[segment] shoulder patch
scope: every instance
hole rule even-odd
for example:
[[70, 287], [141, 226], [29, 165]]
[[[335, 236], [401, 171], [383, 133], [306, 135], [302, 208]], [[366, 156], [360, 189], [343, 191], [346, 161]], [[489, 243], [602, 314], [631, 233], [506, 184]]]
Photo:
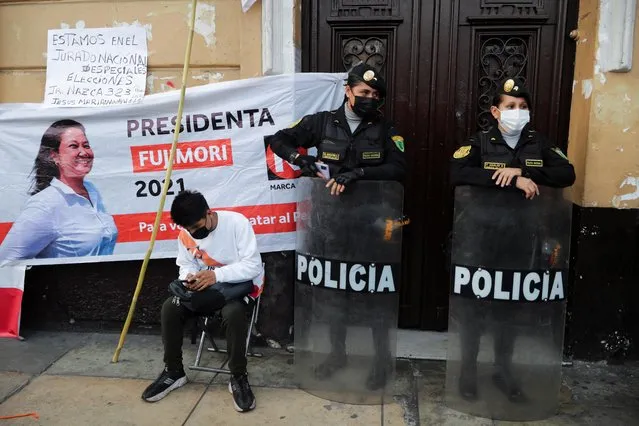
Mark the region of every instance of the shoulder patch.
[[299, 119], [297, 120], [290, 125], [289, 124], [288, 128], [292, 128], [296, 126], [301, 120], [302, 119]]
[[453, 158], [458, 159], [464, 158], [470, 154], [471, 149], [471, 145], [461, 146], [453, 155]]
[[563, 158], [563, 159], [568, 160], [567, 156], [561, 151], [562, 150], [556, 147], [553, 147], [552, 150], [553, 151], [558, 155]]
[[398, 149], [402, 152], [406, 151], [405, 150], [405, 146], [403, 137], [398, 135], [395, 135], [391, 137], [391, 138], [395, 144]]

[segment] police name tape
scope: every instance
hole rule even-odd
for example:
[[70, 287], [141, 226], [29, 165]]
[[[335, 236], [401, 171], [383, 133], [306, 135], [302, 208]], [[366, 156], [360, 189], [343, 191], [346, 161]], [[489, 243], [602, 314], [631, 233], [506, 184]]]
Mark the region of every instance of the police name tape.
[[364, 262], [355, 263], [321, 258], [296, 252], [296, 275], [297, 281], [309, 285], [350, 292], [381, 293], [395, 293], [399, 275], [399, 264], [368, 263]]
[[531, 271], [497, 270], [468, 266], [453, 265], [453, 279], [452, 294], [464, 297], [491, 300], [534, 302], [560, 301], [565, 299], [564, 283], [567, 270], [535, 270]]

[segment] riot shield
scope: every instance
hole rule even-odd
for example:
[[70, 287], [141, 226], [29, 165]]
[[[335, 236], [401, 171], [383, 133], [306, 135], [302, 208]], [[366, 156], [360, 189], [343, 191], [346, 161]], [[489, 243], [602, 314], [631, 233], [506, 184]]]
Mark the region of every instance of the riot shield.
[[502, 420], [522, 421], [543, 419], [553, 415], [558, 407], [561, 378], [562, 349], [563, 345], [571, 220], [571, 204], [563, 198], [563, 190], [540, 187], [540, 196], [527, 201], [520, 191], [466, 186], [456, 188], [452, 250], [449, 322], [449, 339], [446, 380], [446, 402], [450, 407], [473, 415]]
[[295, 301], [295, 357], [296, 375], [300, 388], [325, 399], [352, 404], [381, 404], [395, 373], [396, 335], [400, 259], [401, 259], [403, 187], [398, 183], [382, 181], [359, 181], [339, 196], [331, 196], [322, 179], [301, 178], [298, 187]]

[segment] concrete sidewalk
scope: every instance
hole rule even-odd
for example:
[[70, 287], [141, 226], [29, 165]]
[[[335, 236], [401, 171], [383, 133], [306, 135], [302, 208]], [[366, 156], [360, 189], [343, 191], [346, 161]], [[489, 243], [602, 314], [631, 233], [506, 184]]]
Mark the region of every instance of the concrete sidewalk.
[[[29, 417], [0, 421], [2, 425], [127, 425], [272, 425], [514, 425], [520, 423], [504, 422], [470, 416], [446, 408], [443, 403], [445, 362], [403, 359], [398, 361], [398, 373], [393, 389], [393, 400], [382, 406], [344, 405], [321, 399], [295, 388], [292, 365], [294, 356], [283, 351], [263, 349], [264, 358], [249, 358], [249, 377], [258, 401], [256, 411], [241, 414], [235, 411], [226, 385], [229, 376], [187, 371], [191, 383], [175, 391], [159, 403], [149, 404], [140, 399], [141, 392], [162, 370], [161, 337], [154, 335], [129, 335], [118, 364], [110, 363], [119, 335], [52, 332], [35, 332], [26, 341], [0, 340], [0, 417], [35, 412], [39, 415], [39, 420]], [[560, 412], [546, 421], [525, 423], [539, 425], [639, 425], [639, 365], [611, 366], [600, 363], [579, 363], [565, 369]], [[185, 366], [194, 359], [195, 347], [185, 340]], [[207, 354], [205, 359], [212, 366], [218, 366], [223, 362], [219, 355]]]

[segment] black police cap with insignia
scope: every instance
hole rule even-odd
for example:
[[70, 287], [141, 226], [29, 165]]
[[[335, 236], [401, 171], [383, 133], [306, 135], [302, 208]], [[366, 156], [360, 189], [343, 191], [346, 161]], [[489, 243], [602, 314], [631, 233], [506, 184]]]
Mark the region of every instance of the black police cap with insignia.
[[516, 78], [508, 78], [503, 80], [498, 87], [496, 95], [506, 95], [524, 99], [528, 105], [529, 109], [532, 108], [531, 99], [530, 94], [528, 90], [525, 86], [523, 80], [520, 78], [514, 77]]
[[358, 83], [364, 83], [379, 92], [380, 98], [384, 98], [386, 95], [386, 83], [377, 70], [371, 66], [364, 63], [360, 63], [351, 69], [348, 74], [347, 85], [352, 86]]

